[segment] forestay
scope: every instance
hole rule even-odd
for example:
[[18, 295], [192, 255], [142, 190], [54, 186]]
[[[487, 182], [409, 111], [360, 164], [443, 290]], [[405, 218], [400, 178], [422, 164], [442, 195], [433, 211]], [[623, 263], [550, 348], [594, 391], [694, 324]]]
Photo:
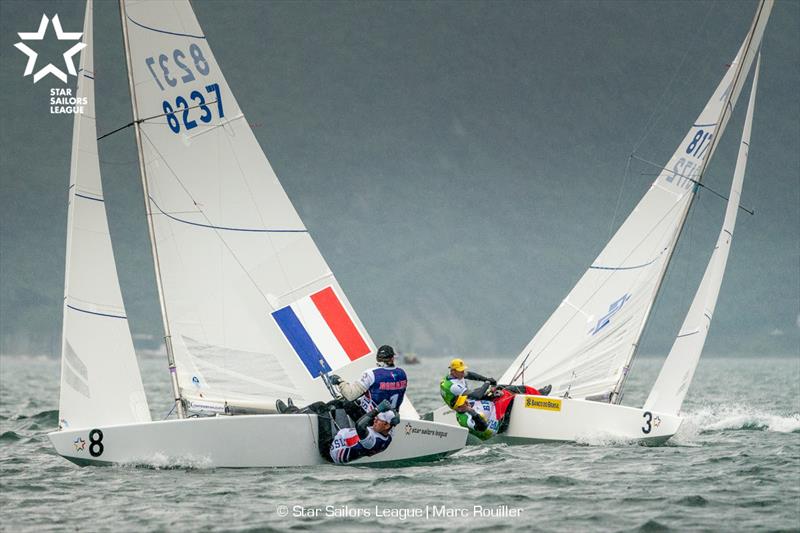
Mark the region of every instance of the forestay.
[[67, 430], [114, 424], [124, 424], [150, 421], [150, 416], [130, 333], [120, 289], [109, 231], [101, 181], [96, 137], [92, 25], [92, 2], [88, 1], [86, 10], [83, 42], [87, 45], [82, 52], [76, 92], [77, 101], [85, 101], [83, 113], [76, 113], [74, 119], [71, 159], [68, 214], [59, 414], [59, 427]]
[[687, 215], [695, 190], [725, 128], [737, 99], [761, 39], [773, 2], [760, 3], [753, 25], [731, 66], [711, 98], [649, 190], [569, 294], [501, 378], [505, 382], [553, 385], [552, 395], [568, 394], [576, 398], [590, 397], [611, 400], [620, 389]]
[[276, 398], [290, 397], [299, 403], [332, 398], [319, 375], [332, 370], [354, 377], [373, 362], [374, 344], [295, 210], [260, 147], [219, 66], [188, 1], [123, 1], [135, 97], [149, 197], [147, 207], [152, 224], [163, 311], [175, 358], [181, 395], [198, 408], [217, 410], [224, 404], [271, 406]]
[[748, 107], [730, 193], [722, 228], [716, 245], [690, 309], [643, 409], [661, 412], [678, 414], [700, 358], [714, 312], [729, 254], [739, 205], [749, 150], [750, 137], [757, 87], [760, 62], [760, 56], [755, 69]]

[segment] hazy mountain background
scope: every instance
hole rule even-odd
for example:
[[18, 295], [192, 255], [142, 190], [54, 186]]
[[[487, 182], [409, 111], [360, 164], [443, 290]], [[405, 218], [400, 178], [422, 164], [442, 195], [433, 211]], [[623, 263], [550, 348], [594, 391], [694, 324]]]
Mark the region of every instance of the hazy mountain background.
[[[287, 192], [375, 341], [427, 354], [517, 354], [563, 298], [651, 184], [655, 169], [634, 160], [625, 176], [629, 154], [664, 164], [719, 82], [751, 23], [756, 2], [272, 2], [203, 0], [192, 3], [220, 66]], [[43, 14], [58, 14], [65, 31], [81, 31], [84, 2], [0, 2], [0, 103], [0, 353], [59, 353], [66, 213], [72, 117], [48, 114], [49, 89], [64, 86], [51, 75], [36, 84], [22, 76], [27, 58], [13, 47], [19, 31], [35, 31]], [[707, 346], [708, 354], [799, 354], [800, 343], [800, 1], [778, 1], [768, 24], [743, 204], [756, 210], [755, 217], [740, 213], [731, 258]], [[140, 347], [156, 346], [162, 331], [131, 128], [100, 141], [106, 201], [120, 277], [132, 330]], [[645, 337], [643, 353], [665, 353], [689, 305], [719, 231], [725, 203], [703, 191], [693, 211]], [[117, 2], [99, 1], [94, 8], [98, 129], [102, 134], [131, 121]], [[749, 89], [748, 85], [706, 178], [706, 184], [727, 195]], [[55, 39], [51, 29], [37, 48], [42, 62], [60, 64], [65, 45]]]

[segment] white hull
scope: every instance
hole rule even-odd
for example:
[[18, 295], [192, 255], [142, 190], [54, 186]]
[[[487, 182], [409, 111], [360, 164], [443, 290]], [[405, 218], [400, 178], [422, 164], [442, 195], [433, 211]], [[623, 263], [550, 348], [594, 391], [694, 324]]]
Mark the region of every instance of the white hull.
[[[120, 464], [166, 466], [233, 467], [284, 467], [327, 464], [319, 455], [317, 445], [317, 416], [303, 414], [285, 415], [259, 415], [225, 416], [164, 421], [52, 432], [48, 435], [58, 454], [79, 465], [96, 464]], [[391, 462], [428, 460], [438, 458], [461, 449], [466, 443], [467, 431], [463, 428], [420, 420], [402, 420], [395, 430], [392, 443], [387, 450], [375, 456], [360, 459], [351, 463], [356, 465]], [[102, 446], [91, 443], [99, 440]]]
[[[586, 400], [536, 396], [516, 395], [507, 431], [497, 436], [492, 440], [513, 443], [560, 442], [589, 442], [601, 439], [629, 441], [638, 441], [648, 444], [661, 444], [676, 433], [682, 421], [678, 416], [648, 411], [642, 409]], [[454, 414], [448, 407], [435, 410], [433, 420], [442, 423], [458, 425]]]

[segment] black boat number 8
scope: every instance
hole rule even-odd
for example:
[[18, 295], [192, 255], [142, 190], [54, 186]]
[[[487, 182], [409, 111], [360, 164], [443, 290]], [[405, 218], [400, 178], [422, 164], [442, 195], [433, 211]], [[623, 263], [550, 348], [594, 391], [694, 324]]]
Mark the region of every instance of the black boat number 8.
[[92, 429], [89, 434], [89, 453], [94, 457], [101, 456], [104, 450], [104, 447], [102, 443], [103, 435], [102, 431], [98, 429]]
[[652, 413], [648, 411], [643, 413], [643, 415], [645, 419], [645, 423], [646, 425], [641, 428], [644, 434], [648, 434], [651, 432], [652, 428]]

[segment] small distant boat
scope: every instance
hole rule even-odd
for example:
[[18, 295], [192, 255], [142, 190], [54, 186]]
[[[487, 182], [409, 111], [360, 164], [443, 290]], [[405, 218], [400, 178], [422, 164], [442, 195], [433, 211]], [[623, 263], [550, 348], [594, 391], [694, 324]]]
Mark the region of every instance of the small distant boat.
[[416, 354], [412, 353], [407, 353], [409, 354], [403, 354], [402, 359], [404, 365], [413, 365], [421, 363], [419, 358]]
[[[756, 56], [774, 1], [760, 1], [753, 22], [739, 51], [713, 95], [647, 193], [565, 299], [500, 378], [502, 384], [553, 385], [549, 397], [516, 395], [507, 431], [498, 437], [514, 442], [571, 441], [598, 435], [654, 443], [664, 442], [676, 433], [683, 419], [678, 414], [700, 358], [720, 290], [738, 210], [748, 153], [759, 69], [756, 62], [748, 108], [725, 215], [717, 243], [687, 315], [646, 402], [641, 409], [619, 405], [629, 369], [702, 178], [725, 129]], [[435, 411], [433, 420], [456, 422], [448, 408]]]

